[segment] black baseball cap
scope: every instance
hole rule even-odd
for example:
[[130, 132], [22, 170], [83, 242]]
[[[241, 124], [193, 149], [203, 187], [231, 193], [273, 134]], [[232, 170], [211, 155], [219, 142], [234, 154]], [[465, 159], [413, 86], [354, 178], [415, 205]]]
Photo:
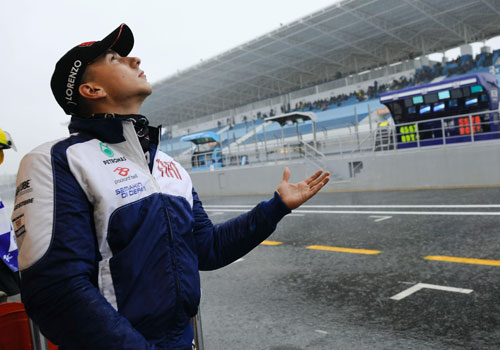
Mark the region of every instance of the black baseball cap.
[[76, 46], [67, 52], [56, 64], [54, 72], [51, 79], [51, 88], [54, 96], [58, 103], [68, 115], [75, 114], [78, 110], [79, 95], [78, 88], [87, 65], [109, 49], [113, 50], [123, 57], [127, 56], [133, 48], [134, 38], [131, 30], [126, 24], [122, 24], [101, 41], [95, 41], [85, 42]]

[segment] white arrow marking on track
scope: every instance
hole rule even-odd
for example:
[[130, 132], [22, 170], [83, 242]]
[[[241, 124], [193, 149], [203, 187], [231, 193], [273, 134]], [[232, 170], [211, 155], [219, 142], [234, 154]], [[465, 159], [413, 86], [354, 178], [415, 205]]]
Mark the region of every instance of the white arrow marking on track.
[[373, 222], [378, 222], [386, 220], [392, 218], [392, 216], [382, 216], [372, 215], [368, 217], [373, 218], [378, 218]]
[[244, 261], [246, 259], [242, 258], [240, 258], [238, 259], [231, 264], [233, 264]]
[[430, 284], [423, 283], [419, 283], [391, 297], [390, 299], [395, 300], [401, 300], [414, 293], [420, 290], [425, 288], [444, 291], [454, 292], [466, 294], [470, 294], [474, 291], [470, 289], [457, 288]]

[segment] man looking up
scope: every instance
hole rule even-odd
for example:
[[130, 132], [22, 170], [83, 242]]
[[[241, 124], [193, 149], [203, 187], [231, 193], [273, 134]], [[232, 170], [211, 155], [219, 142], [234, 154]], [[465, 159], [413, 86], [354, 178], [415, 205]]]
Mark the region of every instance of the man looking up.
[[158, 147], [160, 130], [149, 125], [146, 117], [138, 114], [139, 108], [152, 89], [140, 67], [140, 58], [128, 57], [133, 45], [133, 36], [128, 26], [123, 24], [101, 41], [80, 44], [69, 51], [57, 62], [51, 83], [52, 91], [58, 103], [71, 118], [70, 137], [41, 145], [25, 156], [21, 162], [17, 183], [29, 180], [32, 191], [21, 194], [16, 198], [14, 230], [24, 227], [18, 238], [22, 299], [29, 315], [39, 326], [43, 334], [62, 349], [191, 349], [193, 334], [189, 321], [197, 312], [200, 298], [199, 270], [213, 270], [227, 265], [249, 252], [271, 234], [281, 218], [313, 196], [329, 181], [329, 174], [319, 171], [306, 180], [294, 185], [288, 182], [290, 174], [287, 168], [272, 200], [262, 202], [249, 212], [222, 224], [213, 225], [204, 210], [187, 172]]

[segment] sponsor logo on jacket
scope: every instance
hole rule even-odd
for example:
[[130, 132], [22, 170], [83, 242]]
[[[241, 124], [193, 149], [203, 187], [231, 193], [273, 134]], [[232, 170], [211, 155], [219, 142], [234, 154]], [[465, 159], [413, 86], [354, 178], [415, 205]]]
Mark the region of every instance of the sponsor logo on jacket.
[[146, 186], [144, 185], [140, 182], [131, 185], [125, 186], [115, 190], [115, 195], [117, 196], [121, 196], [121, 198], [125, 198], [134, 196], [141, 193], [142, 192], [146, 191]]
[[12, 221], [14, 228], [16, 237], [18, 238], [25, 233], [25, 231], [24, 214], [21, 214], [12, 220]]
[[111, 150], [110, 146], [102, 142], [100, 142], [100, 148], [103, 153], [110, 158], [114, 156], [114, 152]]
[[32, 204], [34, 202], [34, 198], [30, 198], [30, 199], [25, 200], [15, 205], [14, 210], [14, 211], [26, 205]]
[[157, 164], [157, 167], [160, 172], [162, 177], [166, 177], [175, 178], [182, 180], [182, 177], [174, 162], [170, 161], [172, 162], [162, 161], [158, 159], [156, 160]]
[[24, 194], [32, 192], [33, 190], [30, 185], [30, 183], [31, 179], [27, 179], [29, 180], [24, 181], [18, 186], [17, 186], [15, 195], [16, 197], [24, 195]]
[[103, 160], [103, 164], [107, 165], [114, 164], [128, 160], [123, 155], [122, 157], [107, 159], [108, 160]]

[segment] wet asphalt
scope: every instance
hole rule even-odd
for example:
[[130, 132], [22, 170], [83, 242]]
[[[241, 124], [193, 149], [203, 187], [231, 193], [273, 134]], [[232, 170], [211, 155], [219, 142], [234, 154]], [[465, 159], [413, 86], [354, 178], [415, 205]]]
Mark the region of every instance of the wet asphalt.
[[[487, 214], [500, 213], [500, 207], [443, 208], [431, 207], [389, 208], [385, 207], [371, 208], [333, 207], [319, 208], [305, 207], [304, 212], [285, 217], [269, 240], [283, 243], [275, 246], [260, 245], [241, 260], [219, 270], [202, 273], [202, 316], [205, 350], [238, 349], [294, 350], [303, 349], [500, 349], [500, 266], [428, 260], [423, 257], [440, 256], [481, 259], [500, 263], [500, 216]], [[319, 194], [305, 205], [426, 205], [500, 205], [500, 188], [469, 189], [365, 192]], [[235, 207], [211, 207], [215, 205], [253, 205], [271, 196], [207, 197], [202, 200], [212, 220], [217, 223], [230, 219], [239, 213], [224, 211]], [[471, 290], [467, 293], [424, 288], [399, 300], [390, 299], [418, 283]], [[316, 245], [381, 251], [373, 255], [306, 249], [309, 245]], [[372, 211], [411, 212], [407, 214], [371, 214]], [[360, 211], [348, 214], [320, 212], [325, 211]], [[430, 215], [436, 212], [449, 212], [445, 215]]]

